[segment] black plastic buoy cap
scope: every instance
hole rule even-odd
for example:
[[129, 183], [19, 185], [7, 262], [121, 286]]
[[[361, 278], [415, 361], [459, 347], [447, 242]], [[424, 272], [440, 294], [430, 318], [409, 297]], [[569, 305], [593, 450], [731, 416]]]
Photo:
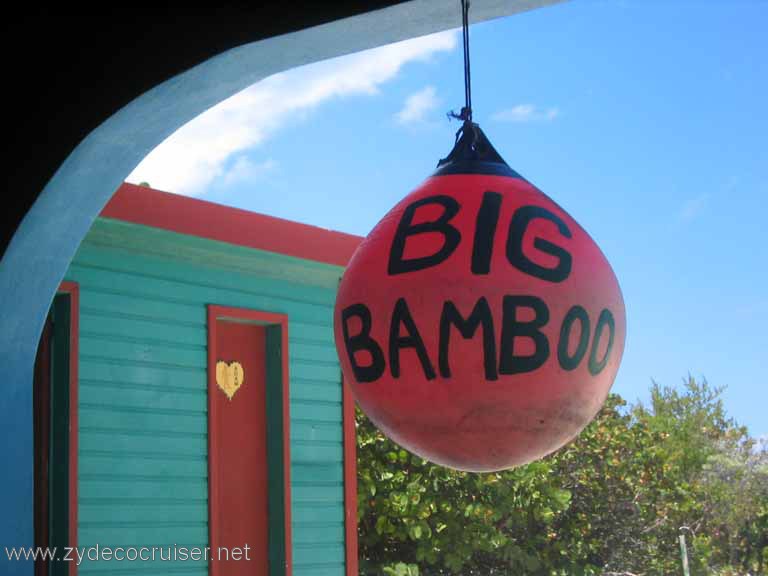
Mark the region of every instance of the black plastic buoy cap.
[[447, 157], [440, 160], [437, 165], [437, 169], [432, 176], [438, 176], [456, 174], [481, 174], [505, 176], [523, 179], [521, 175], [510, 168], [493, 146], [478, 125], [470, 121], [466, 121], [457, 133], [455, 145]]

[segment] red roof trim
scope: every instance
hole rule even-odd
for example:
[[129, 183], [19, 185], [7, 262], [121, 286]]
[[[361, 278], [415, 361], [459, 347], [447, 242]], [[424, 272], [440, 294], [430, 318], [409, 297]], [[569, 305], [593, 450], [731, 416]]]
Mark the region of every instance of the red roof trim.
[[253, 248], [335, 265], [345, 266], [361, 241], [361, 237], [281, 219], [132, 184], [124, 183], [101, 212], [100, 216]]

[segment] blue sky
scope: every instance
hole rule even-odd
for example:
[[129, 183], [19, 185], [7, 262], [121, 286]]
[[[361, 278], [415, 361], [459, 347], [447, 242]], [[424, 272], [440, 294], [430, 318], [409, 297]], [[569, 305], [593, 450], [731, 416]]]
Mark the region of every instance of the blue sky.
[[[768, 93], [768, 1], [575, 1], [471, 26], [471, 46], [474, 117], [509, 164], [563, 206], [597, 241], [615, 270], [625, 298], [628, 330], [623, 361], [613, 389], [629, 400], [645, 399], [651, 379], [676, 386], [689, 374], [727, 388], [723, 398], [730, 414], [757, 436], [768, 434]], [[363, 236], [401, 198], [422, 182], [450, 150], [458, 123], [447, 121], [445, 113], [464, 104], [460, 33], [451, 31], [300, 68], [266, 79], [202, 115], [164, 142], [127, 179], [133, 182], [147, 180], [152, 187]]]

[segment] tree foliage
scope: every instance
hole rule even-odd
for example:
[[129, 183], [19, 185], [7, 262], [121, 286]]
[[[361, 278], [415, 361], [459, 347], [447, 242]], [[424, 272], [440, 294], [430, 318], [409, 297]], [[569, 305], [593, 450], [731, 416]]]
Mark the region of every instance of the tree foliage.
[[680, 574], [679, 531], [686, 525], [693, 574], [765, 573], [768, 526], [768, 451], [748, 437], [747, 431], [727, 417], [720, 396], [722, 391], [689, 377], [681, 390], [652, 384], [650, 404], [630, 406], [617, 395], [611, 395], [596, 418], [572, 443], [546, 458], [508, 471], [484, 474], [464, 473], [430, 464], [386, 439], [361, 413], [357, 414], [358, 462], [358, 512], [361, 574], [389, 574], [408, 576], [419, 574], [469, 574], [593, 575], [609, 573]]

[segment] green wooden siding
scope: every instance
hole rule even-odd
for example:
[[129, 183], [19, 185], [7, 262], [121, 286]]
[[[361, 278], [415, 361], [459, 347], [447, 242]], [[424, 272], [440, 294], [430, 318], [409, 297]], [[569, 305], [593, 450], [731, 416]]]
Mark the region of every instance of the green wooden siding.
[[[339, 575], [345, 574], [342, 401], [340, 373], [333, 342], [332, 313], [341, 268], [107, 219], [98, 219], [81, 246], [65, 278], [80, 284], [79, 481], [79, 546], [206, 546], [208, 542], [207, 463], [207, 303], [288, 314], [289, 322], [293, 565], [296, 576]], [[208, 571], [204, 561], [86, 562], [79, 568], [81, 574], [203, 575]]]

